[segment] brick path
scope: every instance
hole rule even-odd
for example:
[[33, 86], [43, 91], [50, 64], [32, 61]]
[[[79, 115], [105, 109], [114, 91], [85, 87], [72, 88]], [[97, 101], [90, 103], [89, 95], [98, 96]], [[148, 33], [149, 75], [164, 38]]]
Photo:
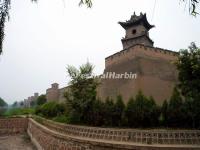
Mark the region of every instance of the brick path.
[[36, 149], [32, 144], [30, 141], [30, 140], [27, 134], [18, 134], [18, 135], [2, 136], [0, 136], [0, 150], [36, 150]]

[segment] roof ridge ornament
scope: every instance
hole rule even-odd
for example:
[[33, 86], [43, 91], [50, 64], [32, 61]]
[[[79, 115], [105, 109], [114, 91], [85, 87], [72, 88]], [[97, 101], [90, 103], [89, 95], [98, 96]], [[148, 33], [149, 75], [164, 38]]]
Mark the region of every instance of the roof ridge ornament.
[[136, 15], [135, 10], [132, 16], [131, 14], [131, 16], [130, 20], [123, 22], [119, 22], [120, 25], [125, 29], [129, 28], [129, 27], [134, 25], [143, 24], [147, 30], [149, 30], [155, 26], [153, 25], [152, 25], [148, 22], [146, 17], [146, 13], [143, 14], [141, 11], [139, 16]]

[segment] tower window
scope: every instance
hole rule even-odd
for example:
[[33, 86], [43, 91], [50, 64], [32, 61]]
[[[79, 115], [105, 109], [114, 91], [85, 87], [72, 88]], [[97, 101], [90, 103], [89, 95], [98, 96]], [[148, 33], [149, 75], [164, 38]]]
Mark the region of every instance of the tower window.
[[136, 29], [132, 30], [132, 34], [136, 34], [136, 30], [134, 30]]

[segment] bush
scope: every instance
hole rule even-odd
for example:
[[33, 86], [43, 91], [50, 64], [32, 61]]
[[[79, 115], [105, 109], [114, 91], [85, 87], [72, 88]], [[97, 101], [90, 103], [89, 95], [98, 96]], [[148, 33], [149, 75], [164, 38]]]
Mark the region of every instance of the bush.
[[57, 116], [52, 119], [54, 121], [62, 123], [69, 123], [69, 117], [68, 117], [64, 115], [59, 115], [61, 116]]
[[127, 118], [129, 127], [152, 127], [157, 126], [159, 122], [159, 118], [160, 114], [159, 110], [153, 98], [153, 97], [148, 98], [144, 96], [142, 92], [140, 90], [139, 92], [136, 96], [135, 101], [132, 97], [129, 101], [127, 105], [125, 113]]
[[36, 114], [38, 114], [48, 118], [52, 118], [60, 115], [63, 115], [65, 111], [65, 106], [61, 104], [54, 102], [49, 102], [47, 103], [46, 103], [42, 105], [37, 107], [36, 110]]

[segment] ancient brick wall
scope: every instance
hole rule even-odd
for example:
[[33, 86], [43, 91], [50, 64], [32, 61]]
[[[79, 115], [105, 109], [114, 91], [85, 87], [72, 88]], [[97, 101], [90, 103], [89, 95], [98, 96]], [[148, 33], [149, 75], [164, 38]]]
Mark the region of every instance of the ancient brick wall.
[[100, 98], [104, 100], [109, 96], [115, 99], [117, 95], [121, 94], [126, 104], [130, 97], [135, 97], [140, 89], [146, 96], [153, 96], [157, 103], [161, 105], [166, 98], [168, 100], [172, 93], [174, 87], [177, 82], [177, 71], [175, 65], [173, 64], [177, 59], [177, 53], [168, 50], [140, 45], [136, 45], [128, 49], [122, 51], [106, 58], [105, 67], [104, 73], [110, 72], [114, 72], [118, 74], [122, 74], [126, 72], [128, 73], [132, 72], [137, 74], [137, 79], [102, 79], [100, 86], [97, 93]]
[[150, 130], [128, 129], [123, 129], [105, 128], [91, 127], [74, 125], [70, 125], [56, 122], [42, 118], [39, 117], [35, 120], [40, 120], [39, 122], [50, 129], [51, 129], [60, 133], [76, 137], [91, 138], [91, 139], [102, 140], [120, 142], [125, 142], [141, 144], [161, 144], [180, 145], [200, 145], [200, 130], [164, 130], [154, 129]]
[[28, 124], [28, 119], [26, 118], [7, 118], [3, 119], [0, 119], [0, 135], [6, 135], [13, 134], [22, 133], [26, 132]]
[[57, 123], [44, 119], [39, 118], [41, 123], [42, 121], [43, 126], [30, 118], [28, 129], [29, 134], [37, 143], [41, 149], [51, 149], [60, 150], [64, 149], [83, 150], [150, 150], [148, 149], [155, 150], [187, 150], [200, 149], [200, 132], [196, 130], [179, 130], [175, 131], [155, 130], [140, 130], [122, 129], [100, 128], [80, 126], [69, 125]]

